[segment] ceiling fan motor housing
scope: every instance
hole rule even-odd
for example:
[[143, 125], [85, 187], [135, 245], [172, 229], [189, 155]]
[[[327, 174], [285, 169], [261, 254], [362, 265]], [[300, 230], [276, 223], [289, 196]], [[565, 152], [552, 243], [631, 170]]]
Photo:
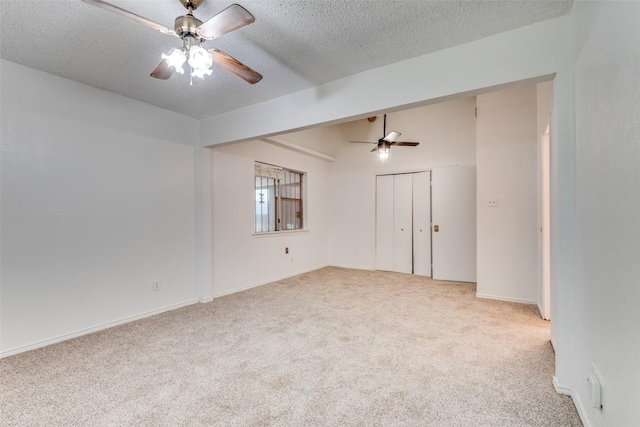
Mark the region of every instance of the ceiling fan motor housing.
[[174, 28], [175, 31], [178, 36], [184, 39], [188, 37], [195, 38], [201, 42], [206, 40], [197, 34], [197, 28], [203, 23], [199, 19], [190, 14], [176, 17]]

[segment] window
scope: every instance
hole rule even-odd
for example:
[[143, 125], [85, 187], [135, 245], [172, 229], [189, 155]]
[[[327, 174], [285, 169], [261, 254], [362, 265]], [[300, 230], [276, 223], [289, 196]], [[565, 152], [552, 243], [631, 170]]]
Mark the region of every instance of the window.
[[277, 166], [256, 162], [255, 167], [255, 232], [258, 233], [291, 230], [303, 230], [303, 181], [304, 173], [286, 169]]

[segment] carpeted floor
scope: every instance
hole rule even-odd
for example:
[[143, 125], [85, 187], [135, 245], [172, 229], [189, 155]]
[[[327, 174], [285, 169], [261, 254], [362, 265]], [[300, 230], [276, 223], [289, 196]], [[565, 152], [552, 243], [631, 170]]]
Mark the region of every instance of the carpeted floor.
[[438, 281], [406, 274], [328, 268], [188, 307], [0, 360], [0, 426], [485, 426], [582, 426], [571, 399], [553, 390], [554, 355], [549, 342], [549, 326], [532, 306], [475, 298], [475, 285]]

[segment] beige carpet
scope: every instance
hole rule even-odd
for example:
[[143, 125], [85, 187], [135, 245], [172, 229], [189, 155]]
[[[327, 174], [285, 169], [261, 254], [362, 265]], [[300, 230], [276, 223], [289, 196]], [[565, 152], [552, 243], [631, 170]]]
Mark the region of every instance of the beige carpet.
[[30, 352], [0, 360], [0, 425], [7, 426], [486, 426], [581, 426], [572, 399], [555, 393], [552, 384], [554, 357], [549, 341], [549, 324], [538, 317], [536, 307], [475, 298], [475, 285], [436, 281], [404, 274], [327, 268], [214, 300], [207, 304], [198, 304]]

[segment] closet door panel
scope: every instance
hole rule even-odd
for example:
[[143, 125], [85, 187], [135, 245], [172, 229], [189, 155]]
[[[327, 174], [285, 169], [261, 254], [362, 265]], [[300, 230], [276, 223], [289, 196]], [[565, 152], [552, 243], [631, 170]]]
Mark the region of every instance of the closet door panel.
[[432, 170], [432, 212], [433, 232], [432, 236], [433, 250], [433, 279], [470, 282], [476, 282], [477, 278], [476, 257], [476, 169], [472, 166], [436, 169]]
[[431, 177], [431, 172], [423, 172], [413, 174], [413, 274], [431, 277], [431, 233], [430, 229], [431, 215], [431, 189], [430, 185]]
[[413, 181], [412, 174], [394, 175], [394, 180], [393, 227], [393, 271], [411, 274], [413, 271], [412, 236], [412, 193]]
[[394, 206], [393, 202], [394, 198], [394, 179], [393, 175], [388, 175], [384, 176], [377, 176], [376, 183], [376, 270], [394, 271], [394, 259], [393, 255], [394, 245], [394, 230], [393, 226]]

